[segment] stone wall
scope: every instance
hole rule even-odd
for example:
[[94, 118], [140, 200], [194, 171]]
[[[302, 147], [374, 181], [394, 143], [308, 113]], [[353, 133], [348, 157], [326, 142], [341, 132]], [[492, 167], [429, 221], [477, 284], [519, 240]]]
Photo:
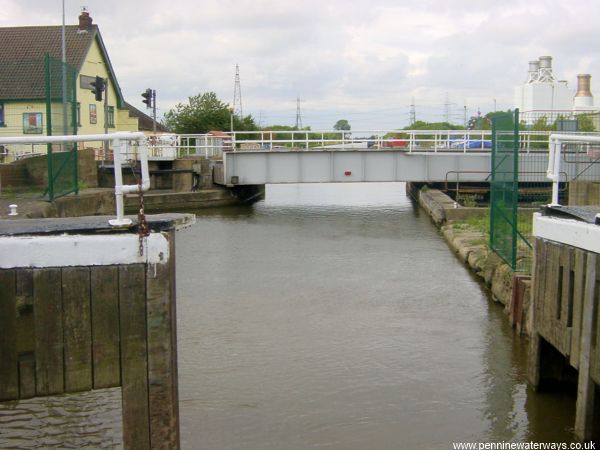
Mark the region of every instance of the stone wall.
[[488, 290], [493, 300], [502, 304], [518, 332], [530, 333], [531, 327], [530, 301], [531, 293], [530, 281], [524, 279], [520, 297], [513, 296], [514, 277], [511, 268], [494, 252], [488, 246], [488, 235], [482, 231], [458, 221], [475, 216], [482, 216], [488, 213], [486, 208], [465, 208], [455, 204], [454, 200], [439, 190], [433, 189], [419, 189], [409, 185], [407, 189], [429, 215], [441, 232], [450, 247], [461, 261], [478, 277]]
[[[48, 160], [46, 155], [41, 155], [22, 159], [8, 164], [0, 164], [0, 174], [3, 187], [26, 188], [34, 186], [41, 187], [47, 186], [48, 178]], [[78, 151], [77, 155], [78, 159], [78, 173], [80, 185], [84, 185], [85, 187], [94, 188], [98, 186], [98, 178], [94, 152], [94, 149], [84, 149]]]

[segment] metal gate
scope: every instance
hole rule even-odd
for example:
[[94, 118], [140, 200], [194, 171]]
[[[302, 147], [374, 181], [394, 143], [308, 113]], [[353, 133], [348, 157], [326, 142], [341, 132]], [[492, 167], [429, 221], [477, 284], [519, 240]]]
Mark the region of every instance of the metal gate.
[[519, 110], [497, 115], [492, 122], [492, 167], [490, 213], [490, 247], [515, 271], [526, 271], [530, 269], [531, 261], [531, 245], [527, 238], [526, 228], [530, 227], [528, 219], [519, 219]]
[[[76, 88], [77, 73], [75, 68], [46, 54], [44, 61], [44, 66], [46, 117], [47, 136], [58, 135], [77, 135], [77, 111]], [[75, 143], [65, 144], [48, 144], [47, 148], [48, 168], [48, 184], [46, 193], [50, 201], [73, 192], [78, 193], [77, 148]]]

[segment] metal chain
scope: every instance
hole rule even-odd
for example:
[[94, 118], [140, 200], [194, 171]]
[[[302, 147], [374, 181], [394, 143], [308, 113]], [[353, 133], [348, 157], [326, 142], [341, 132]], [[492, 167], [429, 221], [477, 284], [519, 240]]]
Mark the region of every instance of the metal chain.
[[138, 217], [138, 225], [139, 247], [139, 256], [143, 256], [144, 248], [144, 241], [146, 237], [150, 234], [144, 211], [144, 197], [142, 189], [142, 183], [141, 178], [138, 181], [139, 210]]

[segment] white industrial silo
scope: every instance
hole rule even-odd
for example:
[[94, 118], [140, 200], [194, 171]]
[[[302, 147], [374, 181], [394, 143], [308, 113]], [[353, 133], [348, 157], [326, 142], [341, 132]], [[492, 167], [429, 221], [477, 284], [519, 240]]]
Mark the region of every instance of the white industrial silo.
[[531, 61], [529, 64], [529, 69], [526, 82], [515, 89], [515, 107], [519, 108], [527, 123], [532, 123], [540, 115], [546, 115], [550, 117], [556, 116], [572, 110], [573, 101], [572, 98], [572, 93], [569, 89], [566, 81], [561, 80], [557, 80], [553, 73], [552, 66], [552, 57], [548, 56], [541, 56], [538, 61]]
[[553, 74], [552, 69], [552, 56], [540, 56], [539, 59], [538, 82], [552, 82], [556, 81]]
[[526, 82], [527, 83], [531, 83], [539, 80], [539, 74], [540, 64], [539, 60], [529, 61], [529, 67], [528, 76]]

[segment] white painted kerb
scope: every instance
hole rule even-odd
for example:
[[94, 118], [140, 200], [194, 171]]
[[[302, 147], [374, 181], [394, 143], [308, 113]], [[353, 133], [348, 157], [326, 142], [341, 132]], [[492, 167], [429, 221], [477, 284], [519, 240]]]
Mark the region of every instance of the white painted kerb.
[[544, 216], [540, 213], [535, 213], [533, 219], [533, 235], [537, 237], [572, 246], [596, 253], [600, 253], [600, 226], [579, 221], [572, 219], [560, 218], [548, 216]]
[[158, 264], [168, 263], [169, 258], [169, 243], [165, 235], [158, 233], [151, 233], [146, 239], [143, 256], [139, 256], [139, 236], [132, 234], [100, 235], [21, 236], [0, 238], [0, 268], [40, 267], [94, 266], [141, 263]]

